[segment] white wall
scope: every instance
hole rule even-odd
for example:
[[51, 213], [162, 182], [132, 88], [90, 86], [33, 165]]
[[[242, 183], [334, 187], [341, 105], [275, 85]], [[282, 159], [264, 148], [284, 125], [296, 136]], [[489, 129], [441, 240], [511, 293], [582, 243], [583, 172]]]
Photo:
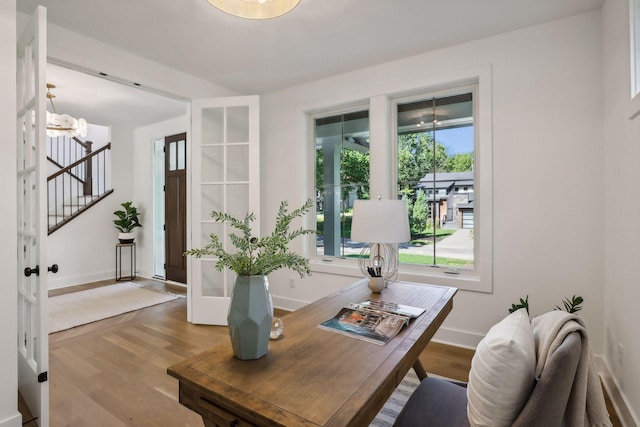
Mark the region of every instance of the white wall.
[[[637, 330], [640, 323], [638, 272], [640, 224], [638, 218], [640, 199], [637, 195], [637, 185], [640, 180], [640, 116], [634, 120], [628, 120], [631, 113], [630, 102], [629, 20], [628, 0], [607, 0], [603, 6], [604, 122], [605, 151], [604, 156], [604, 185], [607, 190], [604, 195], [602, 207], [605, 211], [604, 218], [604, 317], [605, 339], [604, 357], [617, 382], [635, 413], [636, 423], [640, 424], [640, 335]], [[622, 361], [618, 356], [618, 343], [623, 345]]]
[[16, 86], [16, 4], [14, 0], [0, 0], [0, 58], [4, 58], [0, 62], [0, 145], [3, 154], [0, 158], [0, 169], [3, 175], [0, 190], [0, 199], [4, 201], [4, 205], [0, 212], [0, 235], [4, 241], [0, 248], [0, 267], [3, 272], [4, 279], [0, 285], [2, 296], [0, 302], [0, 360], [0, 427], [17, 427], [21, 425], [21, 417], [17, 409], [17, 359], [17, 262], [16, 249], [17, 245], [16, 190]]
[[[603, 197], [602, 146], [602, 90], [600, 12], [589, 13], [368, 68], [280, 91], [264, 94], [261, 101], [261, 180], [263, 233], [271, 229], [279, 201], [287, 199], [293, 207], [305, 201], [309, 176], [307, 156], [308, 136], [304, 112], [349, 104], [382, 94], [424, 89], [433, 76], [455, 74], [461, 70], [490, 66], [492, 70], [493, 100], [493, 164], [494, 218], [493, 293], [458, 292], [454, 308], [437, 338], [473, 347], [492, 325], [507, 314], [507, 308], [520, 297], [529, 296], [532, 316], [550, 310], [564, 297], [580, 294], [587, 300], [582, 315], [589, 327], [595, 352], [602, 353], [602, 228], [603, 213], [598, 204]], [[355, 279], [316, 273], [310, 278], [300, 279], [294, 273], [282, 272], [269, 279], [275, 302], [281, 305], [297, 306], [338, 289]], [[295, 249], [304, 250], [301, 240]], [[294, 288], [290, 288], [290, 279], [294, 280]]]
[[146, 277], [153, 277], [153, 183], [154, 160], [153, 149], [155, 140], [180, 133], [187, 132], [187, 141], [190, 141], [190, 116], [184, 116], [136, 129], [134, 133], [134, 156], [136, 163], [133, 178], [136, 183], [134, 190], [134, 198], [138, 207], [144, 214], [143, 228], [137, 232], [138, 265], [139, 275]]
[[57, 288], [115, 278], [115, 246], [117, 242], [117, 231], [112, 222], [115, 217], [112, 212], [121, 208], [120, 203], [133, 200], [134, 190], [132, 185], [134, 165], [133, 140], [134, 130], [129, 128], [115, 127], [111, 129], [112, 147], [109, 153], [112, 163], [111, 183], [114, 193], [51, 235], [48, 240], [48, 258], [50, 264], [59, 264], [59, 273], [49, 276], [49, 289]]

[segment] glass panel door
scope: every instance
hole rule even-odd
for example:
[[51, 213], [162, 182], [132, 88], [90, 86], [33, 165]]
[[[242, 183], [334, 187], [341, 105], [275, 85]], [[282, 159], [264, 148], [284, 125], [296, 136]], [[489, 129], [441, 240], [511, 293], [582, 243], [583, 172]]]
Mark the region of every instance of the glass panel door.
[[[222, 211], [238, 217], [244, 217], [249, 211], [259, 215], [259, 123], [258, 118], [259, 98], [255, 96], [205, 100], [194, 100], [192, 106], [192, 123], [193, 143], [192, 158], [193, 168], [191, 185], [192, 191], [192, 236], [189, 248], [203, 247], [210, 241], [209, 236], [212, 232], [222, 237], [226, 248], [233, 251], [228, 235], [234, 231], [227, 226], [214, 222], [211, 216], [211, 211]], [[191, 258], [191, 288], [189, 318], [193, 323], [216, 324], [226, 324], [226, 318], [235, 274], [225, 269], [221, 272], [215, 269], [216, 258], [204, 257], [200, 259]], [[253, 223], [253, 231], [259, 236], [259, 220]]]

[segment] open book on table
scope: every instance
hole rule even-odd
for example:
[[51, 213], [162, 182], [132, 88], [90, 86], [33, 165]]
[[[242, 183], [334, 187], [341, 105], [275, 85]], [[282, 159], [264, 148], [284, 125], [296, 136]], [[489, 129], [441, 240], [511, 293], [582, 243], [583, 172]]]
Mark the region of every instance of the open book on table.
[[335, 316], [320, 324], [320, 328], [343, 334], [381, 345], [385, 344], [398, 334], [404, 325], [408, 324], [411, 317], [416, 317], [426, 310], [413, 307], [401, 306], [406, 308], [400, 311], [398, 305], [389, 303], [380, 304], [376, 301], [367, 301], [359, 304], [354, 303], [341, 309]]

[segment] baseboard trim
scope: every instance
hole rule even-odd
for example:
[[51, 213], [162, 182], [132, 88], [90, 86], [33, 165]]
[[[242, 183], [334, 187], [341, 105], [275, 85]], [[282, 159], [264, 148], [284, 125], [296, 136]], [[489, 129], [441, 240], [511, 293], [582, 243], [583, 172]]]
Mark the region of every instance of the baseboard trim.
[[440, 327], [437, 331], [432, 340], [443, 344], [475, 350], [478, 344], [484, 337], [483, 335], [446, 327]]
[[294, 311], [303, 307], [309, 304], [308, 302], [287, 298], [272, 295], [272, 300], [275, 308], [281, 309], [287, 311]]
[[3, 420], [0, 420], [0, 427], [21, 427], [22, 423], [22, 416], [19, 412], [15, 412], [17, 413]]
[[640, 418], [633, 412], [632, 408], [622, 390], [618, 382], [614, 376], [606, 360], [601, 356], [594, 357], [597, 370], [599, 374], [604, 387], [619, 418], [623, 426], [626, 427], [640, 426]]
[[114, 271], [109, 271], [107, 272], [96, 273], [90, 274], [73, 276], [69, 276], [58, 278], [51, 277], [52, 275], [48, 278], [48, 290], [59, 289], [84, 284], [98, 282], [115, 278]]

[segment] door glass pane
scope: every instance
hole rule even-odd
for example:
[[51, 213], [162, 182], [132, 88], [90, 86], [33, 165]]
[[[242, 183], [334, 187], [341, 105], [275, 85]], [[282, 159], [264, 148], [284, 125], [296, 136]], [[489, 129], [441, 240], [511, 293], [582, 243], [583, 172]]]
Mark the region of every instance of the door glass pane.
[[212, 211], [224, 211], [224, 185], [220, 184], [211, 184], [209, 185], [202, 185], [201, 206], [202, 210], [201, 215], [201, 220], [207, 221], [212, 219], [211, 214]]
[[211, 242], [211, 240], [209, 235], [213, 234], [221, 237], [224, 230], [223, 224], [216, 222], [202, 222], [201, 225], [201, 232], [200, 241], [197, 245], [197, 247], [203, 247]]
[[201, 152], [201, 182], [224, 182], [224, 146], [209, 146], [207, 147], [202, 147]]
[[227, 147], [227, 181], [248, 181], [249, 177], [249, 146], [245, 144], [241, 145], [232, 145]]
[[177, 153], [177, 169], [180, 170], [184, 170], [186, 167], [186, 145], [184, 140], [180, 140], [177, 144], [178, 144]]
[[241, 106], [237, 107], [227, 107], [227, 143], [249, 142], [249, 110], [248, 106]]
[[177, 157], [176, 150], [176, 143], [172, 141], [169, 145], [169, 170], [171, 171], [175, 171], [176, 169], [177, 164], [176, 157]]
[[226, 211], [231, 215], [236, 217], [243, 218], [249, 211], [249, 188], [248, 184], [228, 184], [226, 187], [227, 207]]
[[224, 297], [224, 273], [215, 269], [215, 261], [211, 260], [206, 260], [202, 259], [202, 290], [203, 296], [218, 297]]
[[221, 108], [206, 108], [202, 110], [202, 145], [213, 144], [222, 144], [224, 141], [224, 109], [220, 107]]
[[473, 94], [472, 91], [456, 95], [427, 98], [423, 100], [397, 105], [398, 194], [408, 203], [412, 242], [399, 247], [400, 262], [463, 268], [474, 268], [474, 171], [474, 125]]

